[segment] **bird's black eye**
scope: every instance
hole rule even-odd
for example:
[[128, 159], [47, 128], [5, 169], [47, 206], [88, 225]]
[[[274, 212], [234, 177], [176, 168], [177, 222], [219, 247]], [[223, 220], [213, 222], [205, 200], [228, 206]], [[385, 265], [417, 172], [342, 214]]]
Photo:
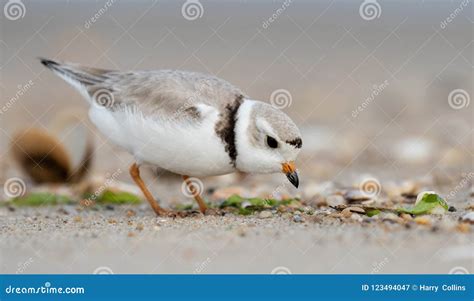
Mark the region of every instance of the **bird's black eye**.
[[278, 147], [278, 143], [277, 140], [270, 136], [267, 136], [266, 140], [267, 144], [270, 148], [276, 148]]

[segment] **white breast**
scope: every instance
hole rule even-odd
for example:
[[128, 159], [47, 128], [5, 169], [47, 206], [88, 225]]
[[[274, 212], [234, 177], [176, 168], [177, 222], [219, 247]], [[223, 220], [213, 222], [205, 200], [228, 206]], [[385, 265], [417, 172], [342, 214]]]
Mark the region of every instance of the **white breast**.
[[92, 121], [102, 133], [115, 143], [123, 147], [133, 155], [139, 163], [147, 163], [158, 166], [178, 174], [192, 176], [206, 176], [226, 174], [236, 170], [230, 163], [230, 159], [221, 140], [216, 136], [214, 128], [219, 114], [216, 109], [208, 110], [202, 122], [197, 122], [193, 120], [188, 121], [144, 118], [140, 112], [124, 111], [111, 112], [105, 108], [92, 104], [89, 114]]

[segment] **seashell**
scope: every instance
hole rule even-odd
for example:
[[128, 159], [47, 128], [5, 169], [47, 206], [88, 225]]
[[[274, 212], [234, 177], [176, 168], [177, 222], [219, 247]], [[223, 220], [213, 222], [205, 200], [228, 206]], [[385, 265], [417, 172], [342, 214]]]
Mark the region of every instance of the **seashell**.
[[470, 212], [466, 214], [459, 219], [463, 222], [465, 222], [470, 224], [474, 224], [474, 212]]
[[62, 144], [58, 139], [50, 135], [43, 130], [35, 128], [33, 128], [20, 132], [13, 137], [11, 144], [11, 151], [14, 159], [25, 173], [36, 183], [45, 183], [66, 182], [71, 173], [72, 168], [69, 156]]
[[93, 153], [93, 143], [87, 127], [82, 124], [81, 113], [77, 108], [72, 108], [62, 111], [55, 115], [48, 127], [52, 131], [50, 132], [40, 128], [32, 128], [18, 132], [12, 138], [10, 150], [14, 161], [22, 170], [26, 174], [36, 183], [73, 183], [78, 182], [86, 176], [92, 163]]
[[370, 196], [369, 196], [360, 190], [358, 189], [351, 189], [344, 193], [344, 198], [350, 203], [356, 203], [368, 200], [370, 199]]

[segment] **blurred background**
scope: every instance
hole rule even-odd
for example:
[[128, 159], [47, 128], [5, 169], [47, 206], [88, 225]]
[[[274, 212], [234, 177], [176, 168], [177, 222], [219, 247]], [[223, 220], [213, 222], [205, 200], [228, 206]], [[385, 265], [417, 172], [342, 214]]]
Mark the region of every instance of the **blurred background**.
[[[92, 137], [94, 152], [90, 174], [117, 178], [124, 182], [131, 183], [127, 170], [133, 158], [99, 134], [88, 120], [86, 102], [79, 93], [40, 64], [37, 56], [108, 69], [185, 69], [216, 75], [236, 85], [253, 98], [271, 103], [290, 115], [302, 131], [303, 147], [297, 163], [300, 173], [301, 189], [297, 191], [288, 185], [283, 175], [250, 176], [243, 181], [245, 187], [267, 185], [261, 189], [255, 188], [249, 195], [283, 186], [288, 193], [309, 199], [321, 190], [321, 183], [339, 183], [344, 186], [356, 185], [361, 178], [370, 176], [379, 180], [383, 187], [412, 181], [409, 187], [416, 186], [414, 194], [422, 188], [434, 189], [446, 195], [461, 183], [463, 194], [456, 197], [464, 209], [472, 191], [474, 142], [473, 130], [474, 106], [471, 102], [473, 94], [473, 1], [410, 0], [404, 1], [367, 0], [363, 1], [142, 1], [50, 1], [2, 0], [3, 13], [0, 22], [0, 183], [17, 176], [30, 183], [12, 159], [9, 149], [11, 140], [19, 131], [30, 128], [45, 130], [56, 136], [76, 165], [86, 150], [87, 137]], [[171, 178], [172, 186], [168, 186], [168, 177], [155, 171], [155, 182], [149, 186], [166, 202], [179, 202], [185, 199], [180, 190], [181, 181]], [[225, 176], [215, 180], [204, 180], [206, 189], [239, 184], [239, 177]], [[406, 266], [393, 259], [385, 272], [398, 271]], [[321, 271], [316, 268], [306, 268], [304, 262], [300, 264], [304, 272]], [[71, 125], [63, 121], [75, 115], [77, 123]], [[432, 244], [437, 251], [444, 238]], [[336, 270], [367, 272], [352, 268]], [[428, 266], [425, 271], [441, 272]], [[418, 249], [418, 256], [429, 255]], [[169, 271], [176, 271], [176, 266], [170, 265]], [[53, 143], [46, 140], [35, 144]], [[151, 184], [151, 171], [147, 179]]]
[[[55, 116], [63, 110], [73, 111], [86, 121], [87, 105], [77, 92], [38, 63], [39, 56], [110, 69], [184, 69], [213, 74], [234, 83], [253, 98], [270, 102], [273, 98], [295, 121], [303, 131], [303, 153], [299, 168], [326, 178], [341, 177], [352, 171], [365, 172], [377, 165], [376, 173], [390, 172], [391, 176], [421, 176], [438, 170], [459, 172], [472, 170], [473, 135], [472, 131], [473, 105], [469, 105], [473, 87], [473, 15], [471, 1], [381, 1], [375, 5], [358, 1], [204, 1], [198, 3], [178, 1], [23, 1], [19, 16], [1, 17], [1, 102], [6, 106], [0, 116], [1, 127], [0, 152], [4, 160], [10, 136], [17, 130], [34, 126], [49, 128]], [[109, 152], [119, 155], [120, 150], [110, 145], [98, 134], [95, 169], [101, 170], [113, 168], [116, 164]], [[335, 165], [348, 166], [342, 173]], [[18, 95], [31, 80], [31, 86]], [[310, 162], [317, 163], [314, 171]]]

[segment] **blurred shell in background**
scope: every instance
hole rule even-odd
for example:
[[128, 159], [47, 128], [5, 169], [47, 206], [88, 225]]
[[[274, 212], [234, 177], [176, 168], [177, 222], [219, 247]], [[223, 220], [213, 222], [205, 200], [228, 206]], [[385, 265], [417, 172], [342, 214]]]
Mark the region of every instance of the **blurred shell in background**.
[[78, 182], [86, 176], [92, 162], [93, 150], [93, 143], [89, 136], [86, 128], [79, 125], [69, 126], [65, 124], [66, 119], [58, 119], [62, 123], [56, 135], [39, 128], [32, 128], [18, 132], [13, 138], [11, 142], [11, 152], [14, 160], [25, 174], [29, 176], [34, 183], [57, 183]]

